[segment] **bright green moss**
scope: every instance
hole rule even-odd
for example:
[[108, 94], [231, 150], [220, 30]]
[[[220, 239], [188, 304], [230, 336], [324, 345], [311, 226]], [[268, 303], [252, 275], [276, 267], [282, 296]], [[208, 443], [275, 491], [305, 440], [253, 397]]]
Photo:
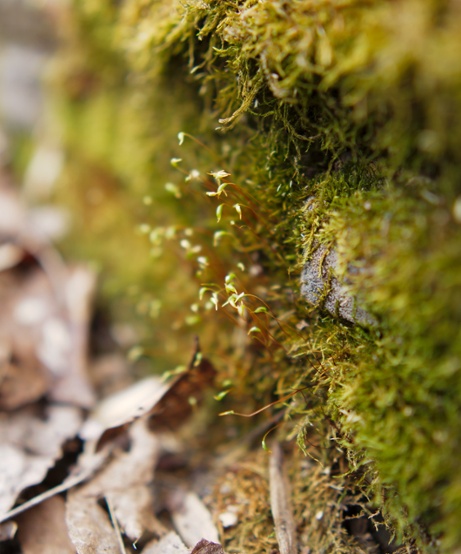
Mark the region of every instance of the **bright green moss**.
[[[174, 3], [150, 0], [127, 0], [115, 9], [112, 2], [75, 1], [76, 23], [60, 75], [65, 141], [69, 148], [68, 187], [75, 187], [75, 211], [81, 219], [78, 248], [102, 262], [115, 305], [136, 289], [130, 299], [147, 318], [146, 345], [157, 359], [175, 360], [195, 332], [222, 365], [222, 380], [228, 379], [234, 388], [222, 406], [247, 412], [297, 388], [309, 386], [309, 394], [292, 398], [287, 434], [317, 426], [328, 444], [344, 448], [356, 489], [367, 495], [401, 537], [416, 540], [423, 552], [437, 551], [426, 531], [440, 537], [442, 553], [460, 547], [461, 486], [458, 475], [461, 391], [460, 322], [461, 316], [459, 183], [461, 171], [457, 158], [461, 139], [460, 11], [455, 2], [300, 0], [191, 1]], [[297, 282], [301, 267], [318, 245], [337, 252], [338, 264], [334, 273], [379, 323], [367, 329], [334, 318], [300, 301]], [[105, 194], [91, 207], [95, 189]], [[325, 464], [338, 459], [328, 453]]]

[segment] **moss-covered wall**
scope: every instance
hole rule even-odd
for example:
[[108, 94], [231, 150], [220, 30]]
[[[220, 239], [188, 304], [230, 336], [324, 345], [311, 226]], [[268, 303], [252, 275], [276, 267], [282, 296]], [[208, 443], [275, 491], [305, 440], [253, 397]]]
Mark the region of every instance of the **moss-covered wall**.
[[[233, 0], [172, 2], [148, 0], [79, 0], [63, 25], [68, 44], [55, 68], [55, 99], [69, 158], [60, 196], [73, 204], [78, 240], [69, 241], [69, 249], [98, 260], [105, 275], [104, 289], [119, 317], [123, 306], [135, 305], [144, 317], [144, 346], [160, 369], [175, 361], [196, 332], [221, 369], [223, 388], [233, 387], [226, 400], [230, 409], [265, 403], [296, 388], [309, 387], [288, 408], [287, 434], [295, 426], [302, 438], [313, 425], [345, 451], [358, 488], [379, 508], [400, 537], [416, 541], [421, 551], [455, 552], [461, 545], [461, 483], [457, 467], [461, 452], [461, 340], [461, 275], [459, 262], [461, 211], [459, 150], [461, 141], [461, 8], [458, 1]], [[363, 328], [301, 300], [298, 277], [320, 249], [334, 253], [335, 264], [318, 271], [325, 284], [322, 304], [335, 278], [369, 316]]]

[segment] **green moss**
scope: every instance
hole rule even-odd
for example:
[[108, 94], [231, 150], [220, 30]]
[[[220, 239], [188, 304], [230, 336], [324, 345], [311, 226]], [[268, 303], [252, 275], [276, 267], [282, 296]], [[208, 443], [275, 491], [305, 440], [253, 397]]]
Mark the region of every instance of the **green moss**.
[[437, 530], [444, 528], [446, 545], [457, 544], [455, 526], [444, 527], [456, 509], [451, 494], [457, 487], [457, 473], [453, 465], [458, 458], [460, 380], [459, 323], [461, 306], [460, 283], [454, 263], [461, 239], [459, 225], [453, 218], [450, 209], [441, 202], [434, 204], [436, 198], [423, 188], [408, 187], [400, 192], [393, 190], [356, 192], [351, 196], [327, 197], [324, 182], [318, 199], [323, 215], [309, 213], [309, 218], [320, 220], [323, 225], [317, 227], [316, 239], [335, 244], [340, 258], [337, 271], [347, 276], [351, 290], [365, 301], [370, 310], [380, 321], [379, 329], [354, 344], [347, 338], [350, 350], [344, 362], [335, 362], [335, 371], [327, 378], [331, 392], [327, 404], [332, 417], [340, 420], [354, 448], [359, 448], [368, 462], [372, 460], [377, 470], [379, 486], [389, 487], [390, 501], [383, 504], [398, 521], [430, 524]]
[[[174, 3], [150, 0], [127, 0], [115, 10], [111, 2], [75, 1], [72, 39], [56, 77], [60, 85], [60, 111], [69, 157], [64, 195], [74, 204], [79, 240], [68, 247], [97, 259], [106, 273], [105, 287], [114, 305], [133, 303], [146, 315], [145, 348], [165, 365], [171, 364], [196, 332], [220, 365], [223, 387], [233, 386], [222, 407], [247, 412], [299, 388], [309, 387], [286, 403], [294, 424], [285, 422], [286, 434], [313, 424], [348, 457], [351, 480], [363, 495], [370, 497], [402, 539], [417, 541], [422, 552], [438, 551], [436, 543], [427, 539], [427, 530], [439, 539], [443, 553], [460, 547], [461, 490], [456, 465], [459, 456], [460, 358], [459, 198], [460, 166], [457, 158], [461, 137], [461, 86], [458, 60], [461, 13], [455, 2], [300, 0], [191, 1]], [[298, 275], [304, 263], [318, 246], [337, 253], [337, 266], [331, 271], [378, 323], [366, 329], [335, 318], [299, 299]]]

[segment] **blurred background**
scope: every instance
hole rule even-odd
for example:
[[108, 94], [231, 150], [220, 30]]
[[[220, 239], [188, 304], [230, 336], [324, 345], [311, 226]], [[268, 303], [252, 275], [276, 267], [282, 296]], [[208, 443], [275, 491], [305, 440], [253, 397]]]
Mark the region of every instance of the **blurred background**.
[[38, 125], [43, 108], [43, 101], [42, 79], [46, 64], [56, 47], [57, 43], [57, 37], [52, 18], [52, 6], [58, 3], [21, 0], [0, 0], [0, 108], [2, 133], [16, 135], [23, 133], [33, 133]]

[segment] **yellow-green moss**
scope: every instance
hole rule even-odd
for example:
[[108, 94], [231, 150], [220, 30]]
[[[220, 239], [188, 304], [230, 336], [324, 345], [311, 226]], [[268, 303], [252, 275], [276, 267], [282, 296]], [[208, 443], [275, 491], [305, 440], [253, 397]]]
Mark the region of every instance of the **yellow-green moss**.
[[[417, 540], [422, 552], [436, 552], [439, 544], [426, 538], [429, 530], [441, 544], [439, 551], [450, 552], [460, 546], [461, 487], [457, 472], [461, 369], [460, 347], [461, 285], [459, 276], [461, 167], [457, 159], [461, 138], [461, 73], [459, 64], [461, 11], [456, 2], [443, 1], [237, 0], [171, 2], [156, 0], [126, 0], [116, 7], [110, 2], [84, 0], [74, 3], [72, 39], [55, 78], [60, 84], [64, 140], [70, 151], [64, 195], [74, 199], [79, 250], [101, 261], [116, 306], [128, 298], [146, 315], [145, 347], [166, 365], [175, 359], [196, 332], [221, 369], [223, 388], [231, 388], [222, 408], [248, 411], [297, 388], [309, 387], [286, 404], [297, 429], [316, 426], [347, 455], [357, 489], [369, 496], [401, 538]], [[337, 319], [303, 303], [296, 283], [303, 263], [319, 244], [338, 253], [337, 274], [378, 323], [366, 330]]]

